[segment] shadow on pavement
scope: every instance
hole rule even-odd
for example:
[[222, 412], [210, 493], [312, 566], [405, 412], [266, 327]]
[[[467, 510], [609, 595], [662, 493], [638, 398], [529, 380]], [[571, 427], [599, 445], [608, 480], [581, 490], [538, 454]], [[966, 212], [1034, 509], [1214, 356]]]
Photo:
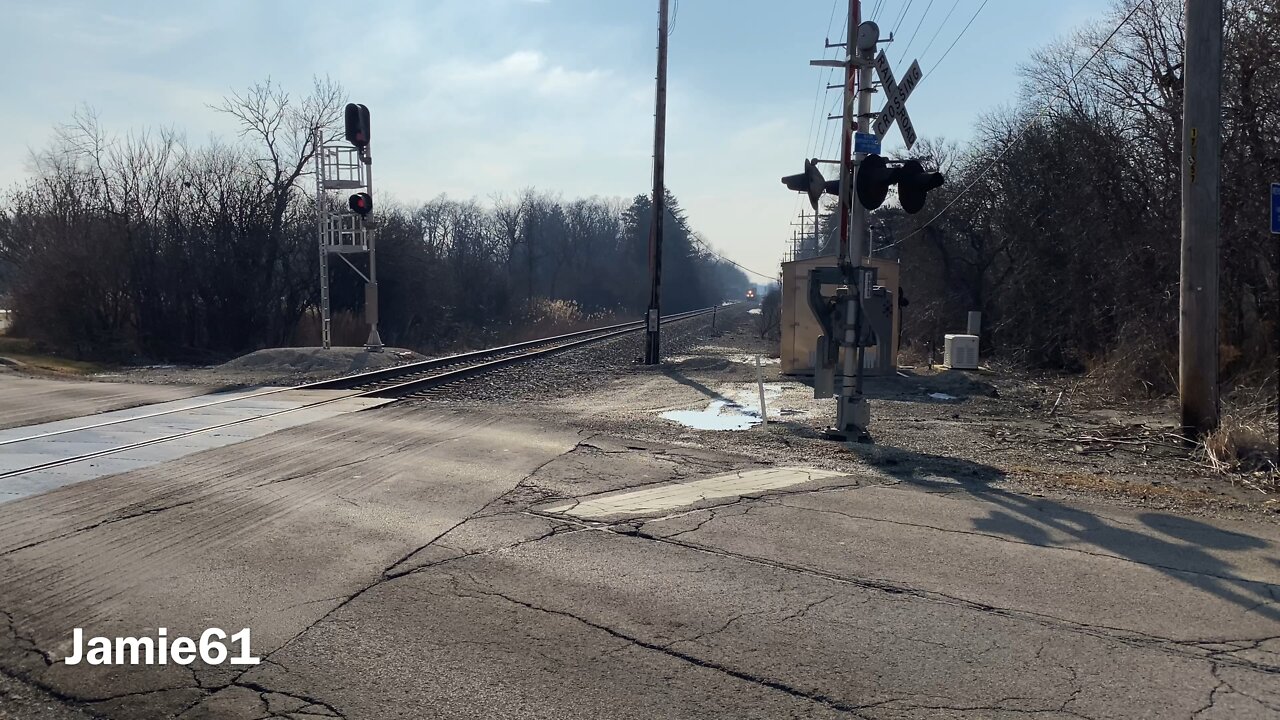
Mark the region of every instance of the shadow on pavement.
[[[1026, 543], [1048, 547], [1074, 546], [1084, 542], [1116, 556], [1141, 563], [1174, 579], [1275, 621], [1280, 621], [1280, 584], [1238, 578], [1235, 565], [1205, 550], [1240, 551], [1273, 549], [1274, 544], [1264, 539], [1222, 529], [1191, 519], [1158, 513], [1147, 513], [1137, 516], [1143, 528], [1128, 527], [1089, 512], [1041, 497], [1025, 496], [990, 486], [1006, 474], [997, 468], [957, 458], [943, 457], [882, 446], [851, 446], [853, 451], [882, 471], [906, 484], [929, 489], [964, 493], [994, 506], [985, 517], [973, 521], [975, 531], [1015, 538]], [[1054, 532], [1067, 536], [1071, 541], [1055, 540]]]

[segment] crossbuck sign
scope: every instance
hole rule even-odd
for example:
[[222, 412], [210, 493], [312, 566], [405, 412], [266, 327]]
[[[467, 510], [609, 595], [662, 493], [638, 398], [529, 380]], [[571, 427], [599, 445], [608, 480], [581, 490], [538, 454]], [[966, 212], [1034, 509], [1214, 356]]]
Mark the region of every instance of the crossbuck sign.
[[918, 61], [914, 61], [900, 85], [896, 82], [884, 50], [875, 59], [875, 67], [887, 100], [885, 108], [880, 112], [873, 126], [873, 132], [882, 139], [896, 119], [907, 148], [911, 149], [917, 138], [906, 108], [906, 101], [923, 77]]

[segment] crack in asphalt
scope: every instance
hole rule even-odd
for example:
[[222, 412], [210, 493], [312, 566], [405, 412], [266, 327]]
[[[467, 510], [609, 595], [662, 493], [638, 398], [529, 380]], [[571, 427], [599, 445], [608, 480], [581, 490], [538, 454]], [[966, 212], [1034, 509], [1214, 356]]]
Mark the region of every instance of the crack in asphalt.
[[[89, 710], [89, 705], [112, 701], [118, 699], [152, 694], [180, 689], [193, 689], [191, 688], [164, 688], [89, 699], [71, 695], [38, 680], [23, 672], [14, 672], [0, 665], [0, 674], [15, 681], [38, 689], [61, 703], [77, 710]], [[99, 717], [95, 711], [94, 717]]]
[[[1035, 623], [1053, 629], [1070, 631], [1139, 648], [1160, 650], [1175, 655], [1201, 660], [1211, 659], [1209, 655], [1190, 652], [1189, 648], [1196, 647], [1195, 642], [1174, 640], [1127, 629], [1096, 624], [1081, 623], [1046, 614], [995, 606], [941, 593], [871, 578], [843, 576], [809, 567], [734, 552], [686, 541], [648, 534], [641, 530], [621, 531], [605, 529], [613, 534], [669, 544], [691, 550], [780, 570], [800, 573], [834, 582], [848, 584], [888, 594], [909, 596], [923, 601], [949, 604], [977, 611]], [[1268, 674], [1280, 674], [1280, 666], [1264, 664], [1238, 658], [1218, 657], [1219, 662]]]
[[863, 707], [869, 710], [873, 707], [907, 711], [926, 710], [958, 712], [966, 713], [997, 712], [1015, 714], [1023, 714], [1032, 716], [1050, 714], [1066, 715], [1084, 720], [1096, 720], [1092, 717], [1060, 708], [1038, 708], [1032, 709], [1006, 706], [1005, 703], [1021, 700], [1037, 700], [1029, 697], [1013, 696], [1000, 699], [990, 704], [922, 704], [899, 699], [888, 700]]
[[53, 665], [53, 660], [48, 653], [41, 649], [33, 639], [19, 632], [14, 616], [8, 611], [0, 609], [0, 614], [5, 618], [8, 633], [13, 639], [14, 647], [21, 651], [39, 656], [45, 666], [49, 667]]
[[89, 525], [73, 529], [0, 552], [0, 558], [5, 557], [26, 550], [100, 528], [109, 525], [145, 516], [152, 515], [199, 502], [202, 497], [192, 499], [117, 516], [108, 517]]
[[1190, 717], [1193, 720], [1214, 707], [1217, 701], [1219, 692], [1225, 687], [1229, 687], [1226, 681], [1219, 676], [1219, 667], [1215, 664], [1211, 666], [1211, 674], [1218, 682], [1210, 691], [1209, 695], [1205, 704], [1201, 707], [1193, 712]]
[[640, 648], [660, 653], [690, 665], [714, 671], [800, 699], [867, 720], [873, 720], [858, 713], [859, 707], [821, 693], [808, 692], [791, 686], [781, 681], [759, 676], [686, 653], [671, 647], [674, 643], [663, 645], [641, 639], [566, 611], [542, 607], [496, 591], [475, 587], [473, 591], [485, 596], [498, 598], [530, 610], [568, 618]]
[[[240, 680], [234, 680], [227, 687], [238, 687], [258, 693], [260, 699], [268, 713], [265, 717], [270, 718], [288, 718], [291, 713], [304, 713], [329, 717], [346, 718], [345, 714], [323, 701], [308, 695], [283, 691], [266, 687], [258, 683]], [[297, 700], [307, 704], [298, 709], [285, 712], [276, 712], [271, 710], [271, 705], [268, 698], [269, 694], [279, 695]], [[307, 708], [316, 708], [323, 712], [315, 712]]]

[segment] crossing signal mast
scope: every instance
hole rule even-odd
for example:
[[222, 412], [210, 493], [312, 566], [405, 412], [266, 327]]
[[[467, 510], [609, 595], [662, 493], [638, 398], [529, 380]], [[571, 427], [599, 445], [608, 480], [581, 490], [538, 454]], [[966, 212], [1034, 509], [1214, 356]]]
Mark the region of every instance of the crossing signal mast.
[[[325, 349], [331, 348], [331, 325], [329, 269], [330, 255], [342, 260], [365, 281], [365, 317], [371, 329], [364, 349], [378, 353], [384, 348], [378, 332], [378, 294], [373, 222], [370, 218], [373, 208], [369, 109], [364, 105], [351, 103], [346, 105], [344, 116], [346, 144], [336, 143], [324, 144], [323, 128], [315, 131], [317, 189], [316, 194], [316, 208], [320, 263], [322, 344]], [[345, 211], [335, 204], [328, 192], [333, 190], [361, 190], [349, 196]], [[347, 256], [362, 253], [368, 254], [368, 275], [361, 271]]]
[[[840, 197], [840, 247], [837, 267], [814, 267], [809, 276], [808, 303], [824, 332], [817, 341], [814, 385], [816, 398], [831, 397], [837, 390], [835, 366], [841, 365], [836, 425], [827, 432], [832, 439], [867, 440], [870, 410], [863, 393], [864, 348], [875, 345], [886, 363], [892, 329], [893, 293], [876, 284], [876, 269], [863, 264], [869, 233], [868, 212], [881, 206], [891, 186], [896, 186], [904, 212], [920, 212], [930, 191], [944, 184], [941, 173], [926, 172], [919, 160], [890, 160], [879, 155], [882, 138], [896, 122], [909, 151], [917, 139], [905, 102], [924, 76], [915, 61], [899, 84], [896, 80], [883, 50], [876, 54], [880, 28], [873, 22], [861, 22], [861, 0], [849, 0], [850, 37], [846, 39], [846, 59], [811, 61], [813, 65], [845, 68], [843, 132], [839, 179], [827, 181], [817, 167], [819, 159], [806, 160], [804, 172], [780, 179], [788, 189], [806, 193], [815, 211], [823, 193]], [[879, 114], [872, 113], [873, 73], [877, 74], [887, 102]], [[835, 286], [834, 295], [825, 295], [822, 288]]]

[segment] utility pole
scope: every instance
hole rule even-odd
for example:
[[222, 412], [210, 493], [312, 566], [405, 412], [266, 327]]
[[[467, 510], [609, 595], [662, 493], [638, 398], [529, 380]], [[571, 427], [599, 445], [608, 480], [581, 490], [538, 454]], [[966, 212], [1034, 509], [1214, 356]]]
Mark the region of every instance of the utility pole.
[[1193, 439], [1217, 427], [1219, 419], [1218, 371], [1218, 338], [1220, 205], [1219, 200], [1221, 131], [1221, 88], [1223, 37], [1223, 0], [1186, 0], [1182, 182], [1179, 366], [1179, 381], [1182, 426], [1187, 437]]
[[849, 0], [849, 20], [846, 42], [845, 74], [842, 104], [843, 110], [840, 161], [840, 188], [839, 197], [840, 225], [838, 262], [840, 268], [848, 268], [850, 264], [850, 227], [852, 212], [853, 180], [852, 152], [854, 117], [855, 83], [856, 77], [854, 36], [860, 23], [860, 0]]
[[863, 350], [861, 346], [862, 322], [861, 295], [869, 291], [865, 278], [859, 275], [866, 246], [867, 224], [866, 210], [861, 203], [853, 203], [856, 164], [853, 149], [853, 131], [867, 132], [870, 128], [872, 81], [872, 59], [879, 34], [872, 31], [869, 44], [860, 20], [861, 0], [850, 0], [848, 33], [846, 39], [846, 76], [841, 184], [841, 244], [840, 265], [847, 290], [841, 299], [845, 304], [842, 380], [835, 430], [837, 435], [850, 439], [862, 439], [870, 422], [870, 407], [863, 394]]
[[653, 176], [653, 217], [650, 236], [650, 258], [651, 296], [646, 318], [647, 322], [645, 356], [645, 365], [657, 365], [660, 360], [660, 296], [663, 229], [665, 210], [664, 163], [665, 143], [667, 53], [668, 27], [668, 0], [659, 0], [658, 51], [657, 65]]

